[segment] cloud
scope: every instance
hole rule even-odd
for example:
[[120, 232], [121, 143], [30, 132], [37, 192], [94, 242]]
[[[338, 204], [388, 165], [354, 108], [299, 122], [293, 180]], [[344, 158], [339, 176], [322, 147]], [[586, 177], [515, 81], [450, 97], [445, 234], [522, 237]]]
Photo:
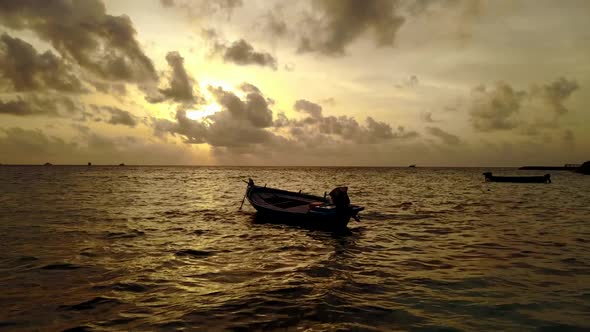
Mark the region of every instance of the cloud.
[[198, 144], [206, 143], [206, 137], [208, 128], [204, 123], [188, 118], [185, 110], [177, 110], [176, 115], [176, 121], [172, 121], [165, 119], [153, 119], [153, 127], [157, 136], [164, 137], [164, 134], [169, 133], [175, 135], [179, 135], [183, 137], [185, 143]]
[[284, 37], [289, 33], [289, 29], [286, 23], [283, 19], [279, 18], [276, 12], [271, 11], [268, 15], [265, 16], [266, 20], [266, 29], [272, 36], [279, 37]]
[[[472, 91], [470, 106], [470, 118], [475, 130], [486, 132], [501, 130], [520, 129], [523, 134], [533, 136], [540, 134], [539, 129], [559, 128], [559, 117], [569, 112], [563, 103], [580, 87], [576, 81], [560, 78], [552, 82], [540, 85], [535, 84], [527, 91], [521, 91], [517, 90], [505, 82], [497, 82], [493, 89], [488, 89], [483, 85], [475, 87]], [[538, 109], [538, 105], [543, 106]]]
[[195, 81], [187, 72], [184, 66], [184, 58], [177, 52], [169, 52], [166, 57], [167, 62], [170, 68], [168, 87], [158, 89], [158, 93], [154, 95], [148, 95], [145, 99], [152, 103], [158, 103], [168, 100], [182, 104], [186, 106], [191, 106], [200, 103], [203, 99], [194, 90], [193, 84], [194, 86]]
[[161, 165], [163, 160], [168, 164], [195, 164], [199, 162], [194, 150], [187, 146], [166, 144], [162, 142], [153, 142], [149, 140], [132, 136], [112, 137], [104, 136], [93, 132], [89, 129], [82, 126], [78, 132], [79, 136], [70, 141], [50, 135], [38, 129], [25, 129], [17, 127], [9, 128], [0, 128], [0, 155], [3, 163], [15, 163], [42, 164], [46, 162], [84, 165], [88, 162], [95, 164], [117, 164], [121, 162], [128, 164], [152, 164]]
[[308, 16], [304, 25], [307, 27], [299, 43], [298, 52], [316, 52], [333, 56], [344, 55], [346, 47], [354, 41], [367, 33], [371, 33], [376, 45], [380, 47], [385, 46], [393, 46], [398, 31], [406, 19], [398, 12], [399, 6], [399, 1], [393, 0], [366, 0], [362, 1], [352, 0], [315, 0], [313, 4], [314, 11]]
[[325, 105], [332, 106], [336, 105], [336, 99], [332, 97], [331, 97], [324, 99], [320, 102]]
[[81, 104], [66, 96], [62, 95], [52, 95], [30, 94], [25, 97], [19, 96], [10, 100], [0, 100], [0, 115], [9, 115], [23, 117], [37, 116], [56, 117], [69, 117], [82, 116], [84, 108]]
[[68, 143], [59, 137], [47, 136], [40, 130], [28, 130], [16, 127], [5, 129], [0, 127], [0, 155], [2, 155], [4, 160], [8, 159], [8, 163], [12, 161], [20, 163], [44, 163], [52, 159], [61, 154], [67, 153], [75, 150], [77, 146], [75, 143]]
[[456, 36], [460, 39], [470, 38], [472, 34], [472, 26], [477, 18], [482, 15], [484, 7], [484, 1], [478, 0], [422, 0], [418, 1], [405, 1], [401, 2], [404, 12], [406, 12], [408, 17], [417, 17], [421, 16], [427, 18], [439, 18], [443, 16], [451, 15], [451, 21], [454, 26]]
[[318, 138], [316, 133], [328, 135], [359, 144], [373, 144], [384, 141], [397, 138], [409, 138], [416, 137], [418, 134], [412, 131], [406, 132], [404, 127], [398, 127], [397, 132], [394, 132], [390, 125], [386, 123], [377, 121], [370, 117], [366, 117], [366, 126], [360, 124], [353, 118], [345, 116], [323, 116], [322, 111], [322, 107], [318, 104], [302, 99], [295, 101], [294, 109], [308, 116], [301, 120], [289, 120], [284, 115], [280, 116], [275, 124], [278, 127], [291, 127], [291, 133], [299, 139], [304, 140], [308, 137]]
[[109, 124], [118, 125], [123, 125], [131, 127], [137, 126], [138, 122], [137, 118], [129, 112], [116, 107], [108, 106], [102, 106], [99, 108], [110, 114], [110, 119], [106, 120]]
[[432, 112], [424, 112], [422, 115], [422, 119], [427, 123], [432, 123], [436, 122], [432, 117]]
[[558, 115], [562, 115], [568, 112], [568, 109], [564, 106], [563, 102], [570, 97], [572, 93], [579, 89], [579, 84], [574, 80], [570, 80], [562, 77], [546, 85], [545, 83], [542, 87], [533, 87], [532, 95], [537, 95], [544, 100], [547, 105]]
[[405, 88], [413, 88], [419, 85], [421, 83], [416, 75], [412, 75], [409, 77], [404, 79], [402, 82], [395, 84], [395, 87], [398, 88], [402, 89]]
[[[209, 90], [215, 97], [220, 105], [228, 112], [236, 119], [245, 120], [255, 127], [260, 128], [270, 127], [272, 124], [272, 112], [269, 107], [267, 100], [262, 94], [259, 89], [250, 84], [246, 85], [242, 85], [243, 88], [247, 86], [246, 90], [252, 91], [247, 93], [245, 100], [241, 100], [238, 96], [231, 92], [226, 91], [221, 88], [210, 88]], [[256, 88], [255, 91], [252, 87]]]
[[483, 85], [477, 87], [472, 90], [472, 100], [470, 108], [470, 113], [471, 121], [475, 129], [484, 132], [488, 131], [512, 129], [518, 125], [513, 117], [520, 109], [522, 100], [526, 96], [526, 92], [514, 90], [509, 84], [503, 82], [497, 82], [494, 88], [489, 90]]
[[225, 62], [232, 63], [239, 65], [255, 65], [272, 68], [273, 70], [277, 70], [277, 61], [275, 57], [269, 53], [261, 51], [256, 51], [253, 46], [244, 39], [241, 39], [228, 45], [220, 42], [216, 42], [214, 48], [214, 53], [220, 54]]
[[160, 4], [165, 8], [170, 9], [176, 8], [180, 10], [191, 19], [198, 20], [204, 18], [209, 18], [217, 14], [227, 14], [229, 19], [235, 9], [241, 7], [243, 4], [242, 0], [218, 0], [214, 1], [202, 0], [160, 0]]
[[322, 114], [322, 107], [318, 104], [302, 99], [295, 101], [294, 108], [297, 112], [298, 111], [307, 113], [310, 117], [314, 119], [318, 119], [321, 118]]
[[199, 120], [190, 119], [184, 110], [178, 110], [174, 120], [162, 119], [152, 119], [152, 125], [157, 136], [165, 140], [167, 133], [179, 137], [186, 143], [193, 144], [208, 143], [211, 147], [211, 153], [218, 161], [229, 164], [247, 161], [258, 162], [265, 160], [284, 164], [287, 160], [294, 163], [293, 154], [318, 159], [330, 154], [336, 154], [343, 158], [354, 150], [351, 146], [363, 144], [365, 150], [370, 146], [385, 143], [398, 139], [408, 139], [419, 135], [413, 131], [407, 131], [401, 126], [394, 131], [389, 124], [368, 117], [364, 125], [359, 124], [354, 118], [343, 116], [324, 116], [320, 105], [303, 99], [296, 101], [294, 107], [305, 116], [301, 119], [288, 118], [284, 113], [273, 114], [267, 97], [256, 87], [248, 83], [240, 85], [241, 94], [210, 86], [209, 90], [223, 110]]
[[175, 3], [174, 0], [160, 0], [161, 5], [166, 8], [174, 7]]
[[72, 67], [61, 58], [49, 51], [40, 54], [28, 43], [18, 38], [14, 38], [5, 33], [0, 36], [0, 86], [4, 91], [27, 92], [32, 91], [53, 90], [78, 93], [86, 92], [81, 81], [74, 73]]
[[88, 82], [95, 87], [96, 92], [98, 92], [111, 95], [122, 96], [127, 94], [127, 89], [125, 83], [113, 83], [109, 82], [92, 80], [92, 81]]
[[574, 145], [575, 143], [575, 137], [574, 132], [568, 129], [563, 132], [562, 137], [563, 142], [567, 145]]
[[427, 132], [432, 135], [438, 138], [443, 142], [446, 144], [451, 145], [456, 145], [460, 143], [462, 141], [457, 136], [446, 132], [440, 128], [438, 127], [426, 127]]
[[29, 94], [25, 96], [18, 96], [9, 100], [0, 100], [0, 115], [5, 115], [21, 117], [44, 117], [69, 119], [82, 122], [88, 121], [99, 122], [104, 122], [115, 125], [123, 125], [131, 127], [135, 127], [139, 122], [137, 117], [128, 112], [117, 107], [91, 104], [88, 109], [85, 105], [65, 95], [59, 95], [51, 94], [47, 95], [41, 94]]
[[252, 84], [248, 83], [244, 83], [240, 85], [240, 89], [245, 92], [252, 93], [256, 93], [261, 94], [261, 90], [259, 88]]
[[249, 83], [241, 84], [242, 91], [247, 92], [243, 100], [234, 93], [220, 88], [209, 87], [209, 90], [216, 100], [218, 104], [222, 106], [222, 110], [207, 117], [202, 121], [190, 119], [184, 110], [178, 110], [174, 121], [163, 119], [153, 119], [153, 126], [157, 136], [163, 137], [167, 133], [181, 136], [185, 143], [196, 144], [207, 143], [214, 147], [221, 147], [234, 148], [266, 143], [273, 139], [273, 134], [265, 129], [271, 126], [273, 122], [272, 113], [266, 99], [257, 87]]
[[0, 1], [0, 24], [15, 30], [30, 30], [36, 33], [42, 40], [47, 41], [59, 52], [62, 57], [75, 62], [83, 68], [95, 74], [104, 79], [137, 82], [154, 81], [157, 76], [152, 62], [144, 53], [135, 37], [136, 32], [129, 17], [124, 15], [120, 16], [107, 15], [104, 3], [99, 0], [73, 1], [63, 0], [46, 1], [22, 0], [20, 1]]

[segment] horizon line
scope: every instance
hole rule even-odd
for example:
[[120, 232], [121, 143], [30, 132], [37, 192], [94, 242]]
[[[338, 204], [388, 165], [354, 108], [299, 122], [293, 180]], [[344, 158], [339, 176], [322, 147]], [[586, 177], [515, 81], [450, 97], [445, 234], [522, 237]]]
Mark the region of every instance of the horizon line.
[[461, 166], [455, 165], [451, 166], [429, 165], [418, 166], [418, 165], [392, 165], [385, 166], [381, 165], [228, 165], [180, 164], [126, 164], [124, 163], [118, 164], [56, 164], [50, 163], [50, 165], [42, 164], [21, 164], [17, 163], [11, 164], [6, 164], [0, 163], [0, 166], [21, 166], [32, 167], [36, 166], [47, 167], [55, 166], [78, 167], [254, 167], [258, 168], [271, 167], [286, 167], [293, 168], [297, 167], [320, 168], [487, 168], [508, 168], [531, 167], [563, 167], [563, 165], [535, 165], [503, 166], [478, 165], [476, 166]]

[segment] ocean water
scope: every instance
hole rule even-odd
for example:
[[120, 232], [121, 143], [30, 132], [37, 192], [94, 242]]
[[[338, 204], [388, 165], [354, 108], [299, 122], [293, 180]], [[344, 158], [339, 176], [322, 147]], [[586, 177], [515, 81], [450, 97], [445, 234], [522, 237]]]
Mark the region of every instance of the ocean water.
[[[0, 329], [9, 331], [73, 329], [77, 331], [134, 330], [284, 330], [537, 331], [576, 331], [590, 329], [590, 177], [566, 172], [552, 172], [553, 184], [483, 183], [482, 168], [313, 168], [211, 167], [23, 167], [1, 166], [0, 177]], [[350, 221], [349, 232], [338, 234], [257, 222], [253, 208], [246, 202], [242, 211], [238, 210], [249, 177], [268, 186], [320, 194], [340, 185], [348, 185], [351, 202], [366, 207], [361, 222]], [[492, 169], [496, 175], [522, 173], [513, 169]]]

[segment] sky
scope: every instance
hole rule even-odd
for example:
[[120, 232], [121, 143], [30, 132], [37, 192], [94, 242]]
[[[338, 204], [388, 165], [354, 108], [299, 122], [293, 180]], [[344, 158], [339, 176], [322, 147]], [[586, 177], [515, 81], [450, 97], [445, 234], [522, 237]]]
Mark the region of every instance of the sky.
[[590, 2], [585, 0], [413, 0], [311, 0], [289, 1], [265, 0], [0, 0], [0, 163], [9, 164], [101, 164], [317, 166], [493, 166], [556, 165], [590, 160]]

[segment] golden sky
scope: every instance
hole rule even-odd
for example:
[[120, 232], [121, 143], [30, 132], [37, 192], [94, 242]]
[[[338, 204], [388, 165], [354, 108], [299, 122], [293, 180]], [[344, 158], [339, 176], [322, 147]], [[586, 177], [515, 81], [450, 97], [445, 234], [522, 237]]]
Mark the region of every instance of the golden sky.
[[186, 0], [54, 0], [0, 0], [0, 163], [110, 164], [265, 165], [404, 166], [409, 164], [449, 166], [517, 166], [527, 164], [549, 164], [580, 163], [590, 158], [590, 92], [590, 1], [379, 0], [305, 0], [299, 1], [243, 0], [194, 1]]

